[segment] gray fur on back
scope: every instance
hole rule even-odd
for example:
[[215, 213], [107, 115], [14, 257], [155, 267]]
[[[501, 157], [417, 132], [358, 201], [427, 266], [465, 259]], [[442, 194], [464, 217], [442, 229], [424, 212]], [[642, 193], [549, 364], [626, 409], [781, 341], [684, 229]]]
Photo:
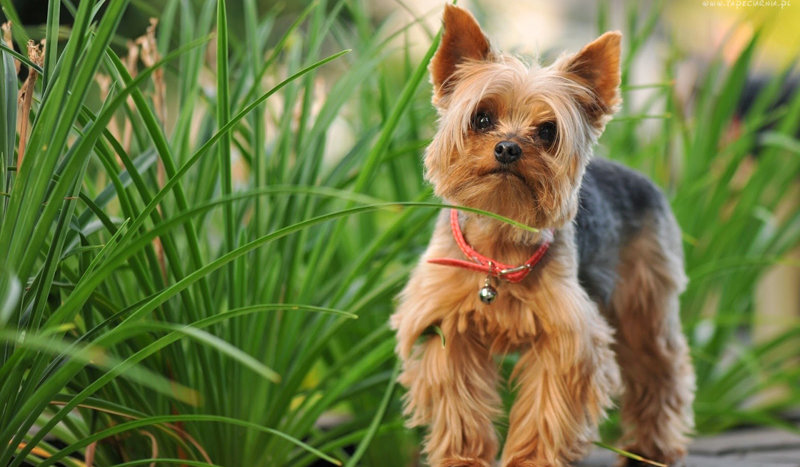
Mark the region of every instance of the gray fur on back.
[[617, 265], [622, 247], [641, 229], [644, 224], [665, 213], [668, 207], [665, 197], [653, 183], [640, 174], [617, 163], [602, 159], [594, 159], [587, 167], [579, 194], [579, 209], [575, 220], [576, 228], [576, 242], [579, 252], [579, 281], [593, 299], [604, 305], [609, 303], [617, 278]]

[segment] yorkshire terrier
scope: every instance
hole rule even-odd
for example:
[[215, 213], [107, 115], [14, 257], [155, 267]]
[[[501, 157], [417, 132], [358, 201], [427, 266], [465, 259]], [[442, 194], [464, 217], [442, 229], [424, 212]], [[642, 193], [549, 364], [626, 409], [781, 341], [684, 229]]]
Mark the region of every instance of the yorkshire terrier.
[[[429, 426], [423, 450], [432, 466], [493, 466], [500, 446], [493, 423], [502, 413], [496, 353], [520, 352], [511, 376], [515, 397], [508, 419], [508, 429], [500, 462], [502, 466], [566, 466], [584, 457], [597, 435], [597, 425], [618, 394], [621, 401], [622, 448], [653, 460], [674, 465], [684, 457], [693, 423], [694, 373], [679, 319], [679, 295], [686, 286], [680, 230], [663, 194], [646, 178], [613, 162], [592, 158], [592, 148], [620, 102], [620, 32], [607, 32], [575, 54], [562, 56], [549, 66], [529, 65], [494, 50], [473, 16], [464, 9], [448, 5], [444, 12], [444, 34], [430, 65], [434, 104], [439, 114], [439, 128], [425, 154], [426, 178], [446, 203], [492, 212], [532, 228], [528, 229], [468, 211], [442, 212], [431, 241], [400, 296], [398, 307], [390, 320], [398, 341], [396, 350], [404, 365], [400, 381], [407, 389], [405, 408], [409, 426]], [[424, 332], [437, 325], [445, 340]]]

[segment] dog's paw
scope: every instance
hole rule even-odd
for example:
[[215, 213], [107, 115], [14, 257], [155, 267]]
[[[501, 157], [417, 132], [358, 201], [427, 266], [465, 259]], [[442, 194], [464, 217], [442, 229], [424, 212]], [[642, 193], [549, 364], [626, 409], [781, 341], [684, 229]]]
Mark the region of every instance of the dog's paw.
[[618, 465], [621, 467], [646, 467], [654, 465], [652, 464], [628, 458], [623, 458]]
[[618, 467], [652, 467], [655, 465], [669, 465], [669, 467], [685, 467], [685, 462], [682, 460], [675, 462], [667, 464], [660, 462], [657, 464], [650, 463], [632, 459], [623, 457], [622, 456], [617, 464]]
[[440, 465], [443, 467], [492, 467], [492, 463], [482, 459], [467, 457], [455, 456], [444, 459]]
[[544, 466], [550, 464], [535, 461], [530, 459], [513, 458], [504, 466], [509, 467], [539, 467]]

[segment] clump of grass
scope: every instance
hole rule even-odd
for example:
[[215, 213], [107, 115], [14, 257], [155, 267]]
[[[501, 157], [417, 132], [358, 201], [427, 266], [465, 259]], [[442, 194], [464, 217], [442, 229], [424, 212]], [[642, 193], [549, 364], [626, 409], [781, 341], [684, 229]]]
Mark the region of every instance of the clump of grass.
[[[301, 11], [258, 10], [256, 0], [242, 0], [241, 28], [231, 29], [226, 2], [168, 0], [160, 7], [158, 24], [144, 33], [146, 53], [119, 58], [112, 44], [126, 10], [153, 11], [147, 2], [108, 1], [101, 13], [94, 1], [66, 2], [74, 19], [69, 27], [59, 24], [59, 1], [49, 0], [43, 63], [12, 52], [7, 38], [0, 55], [0, 249], [0, 411], [0, 465], [78, 463], [69, 457], [81, 452], [98, 464], [159, 461], [197, 465], [309, 465], [321, 459], [334, 464], [406, 465], [416, 450], [419, 434], [402, 428], [391, 332], [385, 324], [395, 296], [428, 239], [436, 205], [421, 179], [420, 152], [428, 142], [433, 115], [425, 68], [437, 41], [432, 34], [425, 57], [412, 59], [407, 46], [395, 55], [393, 40], [405, 38], [408, 26], [373, 25], [359, 2], [313, 2]], [[670, 85], [641, 90], [626, 71], [626, 93], [651, 92], [664, 108], [629, 108], [609, 127], [598, 151], [637, 166], [668, 188], [686, 236], [687, 263], [692, 282], [682, 301], [687, 331], [692, 338], [699, 383], [698, 430], [712, 431], [748, 421], [779, 423], [780, 410], [797, 401], [797, 389], [785, 384], [800, 371], [791, 359], [800, 333], [791, 330], [772, 342], [755, 345], [745, 339], [755, 312], [751, 286], [766, 266], [779, 260], [798, 239], [798, 215], [774, 216], [788, 186], [800, 173], [795, 140], [800, 98], [777, 110], [770, 110], [777, 84], [767, 87], [746, 117], [745, 133], [732, 143], [722, 136], [760, 40], [757, 36], [732, 67], [712, 65], [701, 88], [694, 116], [685, 116]], [[632, 3], [626, 68], [634, 61], [653, 30], [657, 9], [639, 23]], [[17, 61], [39, 73], [29, 109], [17, 114]], [[29, 32], [21, 27], [10, 0], [0, 0], [18, 45], [27, 43]], [[639, 138], [640, 116], [668, 113], [660, 132]], [[746, 408], [753, 395], [776, 386], [789, 389], [766, 405]], [[30, 134], [21, 164], [16, 122], [30, 117]], [[743, 187], [727, 183], [746, 159], [752, 168]], [[332, 129], [345, 123], [355, 139], [342, 148]], [[756, 160], [749, 157], [757, 140], [765, 149]], [[674, 60], [665, 65], [666, 80], [674, 79]], [[763, 121], [775, 123], [769, 133], [756, 133]], [[107, 76], [102, 100], [94, 83]], [[741, 350], [732, 358], [725, 353], [734, 344]]]

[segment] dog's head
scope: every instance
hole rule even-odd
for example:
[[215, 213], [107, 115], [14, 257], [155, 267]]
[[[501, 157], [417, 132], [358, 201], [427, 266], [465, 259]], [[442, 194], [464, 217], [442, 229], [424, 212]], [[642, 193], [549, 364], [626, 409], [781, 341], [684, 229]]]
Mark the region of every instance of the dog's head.
[[564, 55], [549, 66], [527, 65], [517, 58], [494, 51], [474, 17], [467, 10], [447, 5], [444, 14], [444, 32], [438, 49], [430, 64], [430, 72], [434, 90], [433, 102], [439, 113], [439, 128], [425, 155], [426, 177], [433, 185], [437, 195], [451, 202], [494, 212], [535, 227], [557, 227], [571, 220], [577, 212], [577, 195], [584, 169], [591, 155], [591, 148], [619, 104], [620, 62], [620, 32], [607, 32], [574, 55]]

